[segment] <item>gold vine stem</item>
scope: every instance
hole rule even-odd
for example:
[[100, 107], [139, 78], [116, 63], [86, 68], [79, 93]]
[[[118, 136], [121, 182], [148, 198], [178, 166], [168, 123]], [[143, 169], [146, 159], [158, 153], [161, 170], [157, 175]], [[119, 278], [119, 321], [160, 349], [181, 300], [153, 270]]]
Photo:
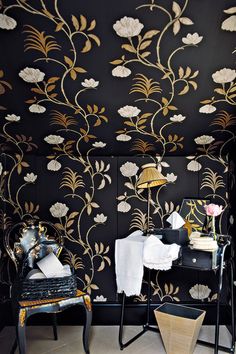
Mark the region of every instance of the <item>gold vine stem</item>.
[[[129, 39], [130, 44], [133, 48], [135, 51], [137, 55], [138, 61], [142, 63], [144, 65], [150, 67], [150, 66], [155, 68], [156, 69], [160, 69], [164, 74], [165, 72], [163, 68], [162, 70], [155, 65], [146, 60], [145, 62], [139, 53], [139, 48], [136, 50], [133, 44], [133, 42], [131, 38], [129, 36], [128, 40]], [[155, 132], [154, 129], [154, 123], [155, 117], [156, 117], [158, 113], [162, 111], [164, 107], [163, 108], [159, 102], [158, 102], [160, 107], [153, 115], [150, 125], [151, 129], [151, 136], [158, 139], [158, 137]], [[173, 97], [173, 83], [172, 86], [172, 96], [168, 103], [168, 106], [171, 101], [172, 101]]]
[[202, 157], [206, 157], [213, 161], [215, 161], [221, 164], [223, 164], [224, 168], [225, 166], [220, 159], [219, 157], [219, 160], [216, 156], [215, 158], [211, 153], [208, 153], [209, 148], [206, 149], [205, 145], [204, 143], [205, 154], [203, 154], [196, 156], [195, 160], [197, 161], [198, 160]]
[[224, 133], [226, 132], [230, 134], [231, 136], [232, 134], [232, 137], [223, 143], [220, 149], [220, 156], [222, 159], [223, 160], [224, 160], [222, 156], [223, 156], [223, 150], [227, 144], [231, 141], [236, 139], [236, 137], [234, 133], [227, 129], [222, 130], [218, 129], [217, 129], [213, 131], [215, 132], [219, 132]]
[[25, 183], [19, 187], [16, 194], [16, 201], [18, 206], [20, 210], [22, 215], [21, 215], [23, 218], [23, 211], [21, 206], [19, 202], [19, 194], [22, 188], [28, 184], [26, 183]]
[[163, 187], [164, 189], [164, 185], [161, 185], [156, 193], [156, 207], [160, 207], [159, 208], [157, 212], [160, 218], [162, 224], [162, 228], [164, 226], [163, 221], [163, 213], [164, 215], [163, 209], [160, 203], [159, 198], [160, 191], [161, 191]]
[[156, 48], [157, 54], [157, 61], [160, 65], [161, 62], [160, 57], [160, 46], [162, 38], [167, 30], [172, 26], [173, 23], [177, 21], [181, 17], [185, 10], [187, 6], [188, 2], [188, 0], [185, 0], [184, 6], [183, 7], [179, 15], [167, 24], [161, 33], [158, 39]]
[[47, 61], [45, 62], [51, 61], [63, 66], [66, 70], [67, 69], [66, 65], [58, 60], [57, 60], [53, 58], [49, 58], [51, 57], [43, 58], [44, 57], [36, 59], [35, 58], [34, 62], [41, 61]]
[[17, 204], [13, 201], [11, 193], [11, 181], [13, 173], [17, 167], [22, 161], [23, 157], [23, 152], [19, 145], [19, 144], [11, 135], [7, 133], [6, 129], [7, 125], [11, 124], [11, 122], [8, 122], [4, 124], [3, 129], [4, 134], [9, 138], [12, 143], [20, 150], [20, 160], [16, 162], [14, 159], [14, 165], [10, 172], [9, 171], [9, 175], [7, 183], [7, 188], [10, 204], [15, 208]]
[[143, 4], [145, 5], [141, 5], [136, 8], [136, 10], [138, 10], [142, 8], [148, 7], [153, 8], [157, 8], [161, 10], [162, 11], [167, 14], [171, 22], [172, 18], [172, 17], [170, 13], [170, 12], [163, 7], [155, 4]]

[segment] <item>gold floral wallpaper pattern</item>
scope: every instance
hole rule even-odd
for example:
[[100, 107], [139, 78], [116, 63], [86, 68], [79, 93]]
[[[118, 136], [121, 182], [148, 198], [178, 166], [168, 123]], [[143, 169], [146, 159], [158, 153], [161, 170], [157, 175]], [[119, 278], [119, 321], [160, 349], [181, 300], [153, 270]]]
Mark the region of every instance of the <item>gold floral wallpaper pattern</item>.
[[[218, 2], [212, 9], [212, 2], [208, 0], [201, 4], [196, 0], [166, 1], [144, 0], [114, 1], [111, 9], [104, 0], [98, 5], [96, 1], [79, 2], [56, 0], [14, 0], [1, 2], [0, 25], [0, 42], [4, 53], [0, 66], [0, 111], [2, 124], [1, 139], [0, 188], [1, 207], [0, 211], [2, 235], [11, 224], [29, 215], [45, 219], [51, 219], [64, 234], [77, 274], [80, 288], [91, 293], [95, 302], [117, 302], [114, 272], [114, 241], [135, 229], [143, 229], [147, 221], [146, 208], [147, 197], [145, 192], [136, 188], [137, 177], [144, 162], [155, 162], [162, 173], [167, 176], [168, 185], [152, 191], [152, 225], [164, 227], [169, 213], [179, 210], [183, 197], [197, 197], [208, 198], [224, 206], [224, 212], [218, 221], [218, 230], [225, 233], [233, 222], [233, 214], [229, 217], [229, 190], [234, 182], [229, 170], [229, 154], [235, 143], [235, 111], [236, 83], [234, 30], [236, 31], [235, 8], [224, 1]], [[186, 273], [184, 277], [174, 270], [164, 274], [157, 272], [152, 282], [153, 296], [156, 301], [205, 300], [209, 302], [216, 299], [214, 279], [208, 282], [200, 276]], [[3, 297], [7, 292], [10, 266], [3, 251], [1, 261], [1, 280]], [[214, 34], [210, 30], [210, 23], [204, 19], [217, 16], [218, 20], [214, 22]], [[133, 301], [146, 301], [145, 291]], [[222, 53], [212, 42], [222, 45]]]

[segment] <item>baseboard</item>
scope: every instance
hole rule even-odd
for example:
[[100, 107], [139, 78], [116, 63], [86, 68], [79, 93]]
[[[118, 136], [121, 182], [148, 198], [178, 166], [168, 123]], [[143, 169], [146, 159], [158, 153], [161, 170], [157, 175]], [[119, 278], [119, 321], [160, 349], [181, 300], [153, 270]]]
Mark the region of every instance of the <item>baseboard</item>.
[[[93, 325], [119, 325], [121, 305], [117, 304], [104, 303], [100, 304], [93, 304]], [[144, 304], [126, 304], [125, 319], [125, 325], [141, 325], [145, 323], [146, 305]], [[76, 306], [64, 311], [57, 316], [59, 325], [80, 325], [84, 323], [84, 312], [82, 306]], [[216, 313], [215, 304], [205, 304], [193, 303], [189, 304], [180, 303], [184, 305], [206, 310], [206, 316], [204, 322], [205, 325], [211, 325], [215, 324], [216, 318], [215, 319]], [[13, 323], [10, 304], [8, 303], [0, 306], [0, 330], [5, 326], [13, 325]], [[30, 318], [27, 323], [30, 325], [52, 325], [52, 317], [48, 314], [39, 314]], [[226, 305], [220, 305], [220, 324], [225, 325], [230, 325], [230, 308]], [[160, 304], [152, 304], [150, 314], [150, 324], [156, 324], [155, 317], [154, 319], [153, 310]]]

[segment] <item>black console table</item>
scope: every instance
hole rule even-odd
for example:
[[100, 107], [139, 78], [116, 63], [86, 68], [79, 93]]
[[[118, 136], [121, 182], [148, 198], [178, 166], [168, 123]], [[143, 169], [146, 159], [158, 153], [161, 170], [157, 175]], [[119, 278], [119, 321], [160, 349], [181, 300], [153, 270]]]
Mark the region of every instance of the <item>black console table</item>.
[[[218, 262], [215, 268], [206, 268], [199, 266], [185, 266], [180, 263], [172, 266], [175, 267], [194, 270], [199, 271], [216, 271], [218, 276], [218, 294], [216, 302], [216, 312], [215, 335], [215, 339], [214, 343], [207, 342], [202, 340], [198, 340], [197, 343], [214, 349], [214, 354], [218, 354], [218, 350], [230, 353], [234, 353], [235, 345], [235, 330], [234, 307], [234, 278], [233, 251], [231, 241], [231, 237], [227, 235], [219, 235], [218, 238], [219, 253]], [[226, 269], [230, 271], [229, 278], [229, 286], [231, 306], [231, 332], [232, 338], [231, 343], [231, 347], [227, 347], [219, 345], [220, 310], [220, 306], [223, 283], [223, 276]], [[119, 341], [120, 349], [122, 350], [128, 346], [136, 340], [141, 336], [147, 331], [159, 332], [158, 328], [150, 326], [150, 313], [151, 291], [151, 271], [152, 270], [148, 269], [148, 280], [147, 278], [148, 286], [147, 300], [146, 313], [146, 322], [143, 326], [143, 329], [136, 335], [124, 343], [123, 340], [123, 332], [125, 312], [125, 306], [126, 296], [124, 292], [122, 295], [121, 314], [120, 318], [119, 335]], [[227, 248], [230, 248], [230, 254], [226, 259], [225, 252]]]

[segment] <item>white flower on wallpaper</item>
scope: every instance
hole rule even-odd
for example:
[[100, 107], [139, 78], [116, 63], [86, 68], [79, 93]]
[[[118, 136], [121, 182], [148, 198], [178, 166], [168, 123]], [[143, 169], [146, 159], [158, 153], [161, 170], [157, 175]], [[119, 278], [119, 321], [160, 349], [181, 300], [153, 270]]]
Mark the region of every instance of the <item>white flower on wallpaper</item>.
[[209, 297], [211, 290], [207, 285], [197, 284], [193, 286], [189, 291], [190, 294], [193, 299], [202, 300], [203, 300]]
[[106, 145], [107, 144], [101, 141], [97, 142], [96, 142], [92, 144], [93, 147], [98, 148], [104, 148]]
[[1, 13], [0, 16], [0, 27], [1, 29], [12, 30], [16, 27], [17, 23], [12, 17], [6, 15]]
[[187, 118], [181, 114], [178, 115], [174, 115], [171, 117], [170, 118], [171, 121], [174, 122], [181, 122], [185, 120]]
[[142, 23], [140, 23], [139, 19], [133, 19], [135, 18], [125, 16], [116, 22], [113, 26], [113, 28], [118, 36], [128, 38], [132, 37], [137, 36], [139, 35], [144, 26]]
[[196, 172], [200, 170], [201, 170], [202, 166], [198, 161], [194, 160], [193, 160], [189, 162], [187, 166], [187, 170], [194, 172]]
[[95, 88], [99, 85], [99, 81], [96, 81], [92, 78], [88, 79], [86, 79], [80, 84], [84, 87], [87, 88]]
[[131, 70], [128, 68], [122, 65], [120, 65], [116, 67], [112, 70], [112, 75], [116, 77], [120, 77], [122, 78], [127, 77], [131, 74]]
[[134, 106], [131, 106], [127, 105], [123, 107], [121, 107], [118, 111], [118, 112], [121, 116], [126, 118], [130, 118], [138, 116], [138, 115], [141, 111], [138, 107]]
[[220, 83], [222, 84], [232, 82], [236, 77], [236, 70], [228, 68], [224, 68], [212, 74], [213, 81], [216, 83]]
[[44, 80], [45, 73], [42, 72], [38, 69], [26, 67], [26, 68], [20, 71], [19, 75], [25, 82], [32, 83], [38, 83]]
[[166, 178], [169, 183], [172, 183], [176, 181], [177, 180], [177, 176], [175, 175], [173, 174], [175, 173], [167, 173]]
[[116, 138], [117, 141], [124, 141], [122, 142], [130, 141], [131, 140], [131, 136], [127, 134], [119, 134]]
[[157, 162], [157, 168], [159, 172], [162, 172], [162, 167], [170, 167], [170, 166], [167, 162], [162, 160], [162, 157], [158, 156], [156, 156]]
[[67, 213], [69, 209], [66, 204], [58, 202], [57, 202], [51, 206], [50, 209], [49, 209], [53, 217], [58, 218], [60, 218], [66, 216]]
[[34, 183], [36, 181], [37, 177], [38, 176], [33, 173], [27, 173], [25, 177], [24, 175], [24, 180], [28, 183]]
[[122, 201], [118, 204], [117, 208], [118, 212], [121, 212], [126, 213], [130, 211], [131, 207], [131, 206], [128, 202], [124, 201]]
[[47, 165], [47, 169], [52, 171], [56, 171], [60, 170], [61, 166], [61, 163], [56, 160], [51, 160]]
[[222, 30], [231, 31], [231, 32], [236, 31], [236, 17], [234, 14], [232, 17], [231, 15], [228, 19], [224, 20], [221, 26]]
[[3, 170], [3, 166], [1, 161], [0, 163], [0, 175], [2, 175]]
[[123, 164], [120, 168], [120, 170], [123, 176], [127, 177], [131, 177], [137, 175], [138, 170], [139, 168], [135, 163], [131, 162], [127, 162]]
[[52, 144], [52, 145], [56, 144], [60, 144], [63, 143], [64, 139], [64, 138], [58, 135], [48, 135], [50, 136], [46, 136], [44, 139], [48, 144]]
[[46, 108], [43, 106], [39, 104], [31, 104], [33, 105], [29, 106], [29, 111], [32, 113], [40, 113], [38, 114], [43, 113], [46, 111]]
[[98, 294], [95, 299], [94, 297], [94, 300], [92, 301], [97, 302], [107, 302], [107, 298], [106, 298], [102, 295], [99, 296]]
[[11, 122], [16, 122], [20, 120], [21, 118], [21, 117], [14, 114], [7, 114], [7, 116], [5, 116], [5, 119]]
[[102, 224], [106, 222], [107, 218], [107, 216], [105, 216], [102, 212], [101, 214], [97, 214], [95, 218], [94, 216], [94, 221], [97, 223]]
[[194, 139], [195, 143], [199, 145], [206, 145], [211, 143], [215, 140], [214, 137], [207, 135], [203, 135]]
[[234, 216], [231, 214], [229, 218], [229, 222], [231, 226], [232, 225], [234, 224]]
[[214, 112], [215, 110], [216, 112], [216, 107], [210, 104], [205, 104], [207, 105], [203, 105], [199, 110], [200, 113], [210, 114]]
[[223, 21], [221, 26], [222, 30], [231, 31], [231, 32], [236, 31], [236, 16], [232, 14], [236, 14], [236, 7], [232, 7], [224, 11], [224, 13], [232, 15], [230, 17]]
[[201, 36], [199, 36], [199, 34], [195, 32], [195, 33], [192, 34], [188, 33], [187, 36], [182, 38], [182, 42], [187, 45], [196, 45], [200, 43], [202, 41], [203, 37]]

